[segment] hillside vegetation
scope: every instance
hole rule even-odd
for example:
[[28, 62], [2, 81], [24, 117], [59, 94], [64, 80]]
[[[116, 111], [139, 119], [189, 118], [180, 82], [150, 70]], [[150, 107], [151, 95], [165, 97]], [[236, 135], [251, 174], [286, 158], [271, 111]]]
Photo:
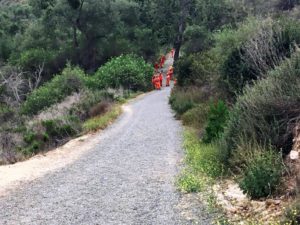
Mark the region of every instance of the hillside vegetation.
[[[184, 34], [185, 40], [182, 49], [182, 55], [175, 64], [176, 75], [178, 80], [178, 86], [173, 90], [170, 102], [178, 117], [182, 119], [184, 124], [191, 128], [186, 134], [187, 170], [179, 180], [179, 186], [186, 191], [203, 191], [203, 179], [222, 178], [234, 179], [242, 190], [250, 198], [261, 201], [266, 198], [277, 198], [292, 195], [295, 202], [287, 212], [285, 218], [273, 218], [268, 222], [278, 220], [273, 224], [279, 224], [281, 220], [289, 224], [299, 224], [298, 175], [294, 167], [299, 163], [296, 158], [291, 160], [289, 155], [292, 150], [294, 155], [299, 149], [294, 148], [300, 116], [300, 69], [300, 55], [299, 48], [300, 40], [299, 1], [235, 1], [234, 7], [227, 1], [211, 3], [207, 1], [202, 16], [207, 18], [192, 24], [188, 23]], [[267, 223], [268, 221], [254, 221], [254, 224]], [[221, 12], [220, 16], [216, 13], [212, 15], [208, 12]], [[235, 19], [231, 17], [235, 11]]]
[[[234, 178], [244, 192], [251, 198], [257, 200], [282, 196], [291, 196], [294, 203], [286, 212], [286, 216], [279, 219], [290, 224], [298, 224], [300, 215], [299, 180], [297, 169], [299, 150], [294, 148], [297, 138], [300, 114], [300, 4], [299, 0], [157, 0], [37, 0], [9, 1], [1, 0], [0, 5], [0, 164], [13, 163], [64, 143], [68, 138], [104, 127], [120, 114], [120, 105], [125, 99], [142, 91], [151, 90], [151, 77], [154, 72], [153, 65], [166, 50], [175, 49], [175, 76], [178, 82], [170, 98], [170, 103], [176, 114], [188, 128], [185, 137], [185, 147], [187, 151], [187, 169], [177, 183], [181, 190], [191, 192], [203, 190], [204, 180], [213, 181], [224, 178]], [[291, 150], [298, 156], [290, 159]]]

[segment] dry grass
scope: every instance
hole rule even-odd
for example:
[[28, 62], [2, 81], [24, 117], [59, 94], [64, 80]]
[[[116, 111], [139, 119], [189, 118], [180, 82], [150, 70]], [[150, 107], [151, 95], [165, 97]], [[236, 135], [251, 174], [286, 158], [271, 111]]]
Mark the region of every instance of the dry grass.
[[111, 108], [112, 103], [108, 101], [105, 101], [105, 100], [101, 102], [92, 107], [89, 111], [89, 117], [93, 117], [100, 116], [108, 112]]
[[104, 114], [90, 119], [86, 121], [83, 125], [83, 128], [85, 132], [98, 131], [96, 130], [104, 129], [109, 125], [116, 119], [118, 118], [118, 117], [121, 113], [122, 112], [121, 107], [119, 104], [117, 104], [113, 106], [112, 105], [111, 110], [110, 110]]

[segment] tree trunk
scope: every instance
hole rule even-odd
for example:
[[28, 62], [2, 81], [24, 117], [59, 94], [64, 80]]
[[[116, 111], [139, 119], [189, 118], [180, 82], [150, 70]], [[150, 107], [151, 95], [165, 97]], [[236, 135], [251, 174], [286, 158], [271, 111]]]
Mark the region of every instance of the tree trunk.
[[73, 28], [73, 43], [75, 48], [78, 48], [79, 44], [78, 44], [77, 29], [76, 25], [74, 25]]
[[174, 57], [174, 61], [177, 61], [179, 57], [180, 51], [183, 41], [183, 36], [186, 26], [186, 21], [189, 15], [190, 9], [192, 5], [192, 0], [180, 0], [180, 6], [181, 10], [180, 15], [178, 26], [178, 32], [174, 43], [175, 53]]

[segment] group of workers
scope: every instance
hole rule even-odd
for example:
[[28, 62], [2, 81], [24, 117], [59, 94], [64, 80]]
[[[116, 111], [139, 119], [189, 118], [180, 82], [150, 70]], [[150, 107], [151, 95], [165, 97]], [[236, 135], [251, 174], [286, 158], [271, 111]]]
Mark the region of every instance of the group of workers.
[[[161, 89], [163, 85], [163, 78], [164, 80], [163, 74], [162, 67], [163, 69], [166, 60], [166, 56], [164, 55], [160, 58], [159, 62], [154, 65], [155, 70], [155, 74], [153, 75], [152, 80], [153, 87], [157, 90], [161, 90]], [[166, 87], [170, 86], [170, 82], [173, 78], [174, 70], [173, 66], [170, 66], [167, 72], [166, 77]], [[175, 51], [173, 48], [169, 53], [170, 57], [174, 58], [174, 55]], [[174, 80], [174, 85], [176, 82], [176, 80]], [[161, 69], [160, 71], [158, 70]]]

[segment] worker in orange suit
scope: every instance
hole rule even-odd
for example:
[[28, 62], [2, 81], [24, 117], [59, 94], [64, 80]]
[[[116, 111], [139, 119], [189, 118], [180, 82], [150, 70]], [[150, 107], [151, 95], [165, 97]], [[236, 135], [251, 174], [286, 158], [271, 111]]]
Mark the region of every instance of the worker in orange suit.
[[169, 87], [170, 85], [170, 74], [168, 73], [166, 77], [166, 86]]
[[156, 73], [159, 67], [158, 63], [155, 63], [154, 67], [155, 69], [155, 71]]
[[155, 73], [152, 77], [152, 85], [154, 89], [155, 87], [155, 83], [156, 75]]
[[169, 75], [170, 73], [170, 79], [172, 80], [174, 72], [174, 70], [173, 66], [170, 66], [168, 72]]
[[160, 68], [163, 68], [166, 58], [165, 55], [162, 55], [160, 61]]
[[162, 72], [160, 72], [159, 77], [161, 88], [163, 85], [163, 77]]
[[161, 85], [159, 76], [155, 76], [155, 88], [156, 90], [160, 90], [161, 89]]

